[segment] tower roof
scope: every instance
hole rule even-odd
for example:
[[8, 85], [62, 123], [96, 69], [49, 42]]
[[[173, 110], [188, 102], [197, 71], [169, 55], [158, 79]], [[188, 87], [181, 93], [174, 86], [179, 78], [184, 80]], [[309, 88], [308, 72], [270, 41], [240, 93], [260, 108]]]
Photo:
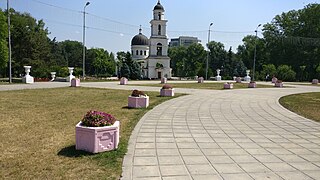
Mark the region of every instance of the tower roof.
[[160, 10], [164, 11], [164, 7], [161, 5], [160, 0], [158, 0], [158, 2], [156, 6], [155, 5], [154, 10]]
[[133, 37], [132, 42], [131, 40], [131, 45], [149, 45], [149, 40], [146, 36], [142, 34], [142, 30], [140, 26], [139, 33], [139, 34]]

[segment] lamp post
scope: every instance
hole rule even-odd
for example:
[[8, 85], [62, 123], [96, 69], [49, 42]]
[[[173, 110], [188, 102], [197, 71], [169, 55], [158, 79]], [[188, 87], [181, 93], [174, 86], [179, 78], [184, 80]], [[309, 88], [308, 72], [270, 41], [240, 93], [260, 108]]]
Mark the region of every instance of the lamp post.
[[210, 23], [208, 33], [208, 42], [207, 46], [208, 50], [206, 62], [206, 81], [208, 78], [208, 68], [209, 54], [209, 49], [210, 35], [211, 30], [210, 29], [213, 24], [214, 23]]
[[7, 11], [8, 17], [7, 15], [8, 19], [8, 48], [9, 58], [8, 56], [9, 60], [9, 83], [12, 83], [12, 69], [11, 64], [12, 66], [11, 57], [11, 38], [10, 25], [11, 27], [10, 22], [10, 11], [9, 0], [7, 0]]
[[256, 80], [255, 79], [255, 68], [256, 56], [256, 52], [257, 46], [256, 48], [257, 44], [256, 46], [257, 42], [257, 34], [258, 30], [257, 32], [258, 28], [262, 25], [260, 24], [259, 24], [256, 29], [255, 32], [255, 45], [254, 54], [253, 69], [252, 81]]
[[85, 80], [85, 52], [86, 54], [85, 49], [85, 16], [86, 12], [85, 11], [86, 7], [90, 4], [90, 2], [86, 2], [85, 7], [84, 5], [83, 18], [83, 77]]

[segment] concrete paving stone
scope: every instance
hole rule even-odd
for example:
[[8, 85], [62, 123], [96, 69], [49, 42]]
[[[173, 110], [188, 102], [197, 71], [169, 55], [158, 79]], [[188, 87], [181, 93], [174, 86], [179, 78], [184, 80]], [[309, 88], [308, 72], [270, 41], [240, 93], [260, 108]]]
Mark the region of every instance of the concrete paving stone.
[[272, 143], [259, 143], [259, 147], [260, 146], [264, 148], [283, 148], [281, 146], [275, 143], [271, 142]]
[[283, 162], [283, 161], [274, 155], [270, 154], [268, 155], [252, 155], [254, 158], [263, 163], [279, 163]]
[[188, 172], [185, 166], [183, 165], [160, 165], [160, 169], [162, 177], [163, 176], [173, 176], [188, 175]]
[[175, 138], [175, 142], [180, 143], [194, 143], [195, 142], [193, 138]]
[[266, 148], [266, 150], [273, 154], [278, 155], [288, 155], [293, 154], [291, 152], [283, 148]]
[[250, 173], [263, 173], [268, 172], [271, 170], [269, 169], [261, 163], [239, 163], [239, 165], [245, 172]]
[[295, 154], [300, 155], [310, 155], [315, 154], [313, 152], [305, 148], [298, 148], [294, 149], [296, 148], [290, 148], [292, 149], [287, 149], [290, 151]]
[[288, 164], [283, 162], [279, 162], [275, 163], [262, 163], [274, 172], [283, 172], [292, 171], [296, 171], [296, 169]]
[[189, 165], [202, 164], [209, 164], [209, 162], [206, 158], [205, 156], [182, 156], [183, 159], [185, 164]]
[[231, 156], [232, 155], [249, 155], [249, 153], [243, 149], [224, 149], [225, 153]]
[[193, 149], [198, 148], [198, 145], [195, 143], [176, 143], [178, 147], [178, 148], [183, 149]]
[[175, 138], [173, 137], [156, 137], [156, 142], [159, 143], [174, 143], [175, 142]]
[[224, 155], [226, 155], [226, 153], [221, 149], [202, 149], [203, 154], [207, 156]]
[[236, 149], [241, 147], [239, 146], [235, 143], [229, 143], [221, 142], [217, 142], [217, 143], [221, 148], [226, 149]]
[[193, 180], [222, 180], [222, 178], [218, 175], [192, 175]]
[[234, 163], [234, 162], [229, 156], [223, 155], [221, 156], [207, 156], [207, 158], [210, 162], [212, 164], [217, 164], [221, 163], [223, 164], [230, 163]]
[[174, 133], [174, 137], [177, 138], [192, 138], [192, 135], [189, 133]]
[[239, 142], [238, 145], [243, 148], [248, 148], [249, 150], [249, 148], [253, 149], [256, 148], [260, 148], [260, 146], [253, 142], [253, 143]]
[[136, 142], [141, 143], [154, 143], [156, 138], [154, 137], [138, 137], [136, 141]]
[[315, 165], [310, 162], [290, 162], [289, 164], [295, 168], [301, 171], [320, 171], [320, 167], [319, 167]]
[[250, 155], [231, 155], [230, 157], [237, 163], [258, 163], [258, 160], [257, 160], [253, 157]]
[[133, 164], [139, 166], [143, 166], [154, 165], [158, 165], [158, 162], [157, 157], [134, 157]]
[[221, 148], [217, 145], [219, 144], [213, 143], [197, 143], [198, 146], [202, 149], [212, 149]]
[[250, 149], [252, 148], [248, 149], [245, 148], [245, 149], [249, 154], [254, 155], [267, 155], [271, 153], [262, 148]]
[[320, 146], [316, 144], [312, 143], [302, 143], [300, 144], [299, 142], [299, 145], [305, 148], [312, 149], [320, 149]]
[[155, 134], [157, 133], [140, 133], [139, 132], [138, 137], [155, 137]]
[[180, 156], [159, 156], [158, 159], [160, 165], [180, 165], [184, 164], [184, 163], [181, 158]]
[[188, 170], [189, 171], [191, 175], [212, 175], [217, 174], [217, 173], [213, 167], [208, 164], [198, 164], [200, 165], [196, 164], [198, 165], [186, 165]]
[[195, 138], [211, 138], [210, 135], [205, 132], [206, 133], [194, 133], [191, 135]]
[[155, 149], [155, 143], [151, 142], [153, 143], [136, 143], [135, 148], [140, 149]]
[[193, 156], [191, 155], [198, 156], [202, 156], [203, 154], [200, 149], [196, 148], [198, 149], [181, 149], [179, 150], [182, 156]]
[[194, 140], [198, 143], [214, 143], [214, 140], [210, 137], [194, 137]]
[[277, 172], [277, 174], [281, 177], [286, 180], [313, 180], [312, 178], [306, 175], [301, 172]]
[[163, 177], [162, 176], [162, 180], [192, 180], [192, 178], [188, 175], [184, 176], [169, 176], [165, 177], [167, 176]]
[[178, 149], [157, 149], [157, 155], [160, 156], [178, 156], [180, 155]]
[[305, 171], [302, 173], [304, 173], [310, 177], [314, 179], [319, 180], [320, 178], [320, 171]]
[[284, 180], [276, 174], [272, 172], [266, 172], [264, 173], [250, 173], [250, 175], [253, 179], [258, 180]]
[[214, 141], [218, 143], [218, 142], [223, 143], [223, 142], [227, 143], [231, 143], [234, 142], [232, 139], [227, 137], [228, 138], [219, 138], [221, 137], [217, 138], [213, 136], [212, 136], [214, 140]]
[[140, 178], [136, 178], [134, 179], [141, 180], [161, 180], [161, 179], [160, 175], [159, 177], [154, 177]]
[[153, 132], [162, 133], [169, 133], [173, 132], [172, 128], [168, 129], [157, 129]]
[[219, 172], [217, 173], [224, 174], [231, 174], [240, 173], [244, 173], [244, 171], [235, 163], [222, 164], [218, 163], [220, 164], [212, 164], [214, 168]]
[[306, 160], [302, 158], [297, 155], [293, 154], [289, 155], [277, 155], [280, 159], [286, 162], [306, 162]]
[[299, 144], [293, 143], [279, 143], [277, 144], [288, 150], [289, 149], [297, 149], [302, 148]]
[[157, 148], [160, 149], [173, 149], [177, 148], [177, 144], [175, 143], [157, 143]]
[[320, 155], [320, 148], [318, 149], [312, 149], [314, 148], [310, 149], [309, 150]]
[[156, 156], [156, 150], [154, 149], [135, 149], [134, 156], [149, 156], [147, 157], [152, 156]]
[[221, 176], [222, 176], [224, 180], [233, 180], [237, 179], [246, 180], [252, 180], [252, 179], [248, 174], [244, 173], [239, 173], [241, 174], [221, 174]]
[[174, 134], [172, 133], [156, 133], [156, 138], [174, 138]]
[[160, 175], [159, 167], [157, 166], [133, 166], [133, 175], [134, 179], [136, 177], [146, 177], [150, 178], [155, 177], [159, 177]]

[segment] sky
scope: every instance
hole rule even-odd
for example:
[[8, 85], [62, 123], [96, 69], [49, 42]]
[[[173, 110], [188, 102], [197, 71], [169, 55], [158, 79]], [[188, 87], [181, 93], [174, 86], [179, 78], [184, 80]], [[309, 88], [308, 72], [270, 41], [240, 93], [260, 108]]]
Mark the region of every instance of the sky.
[[[258, 24], [263, 24], [270, 23], [275, 16], [287, 11], [301, 9], [309, 3], [319, 3], [320, 0], [160, 0], [165, 10], [165, 17], [168, 21], [167, 28], [167, 32], [168, 38], [176, 38], [180, 36], [189, 36], [198, 37], [203, 45], [207, 44], [208, 38], [209, 23], [213, 23], [210, 40], [222, 42], [227, 50], [231, 47], [234, 52], [242, 42], [243, 37], [247, 35], [254, 35]], [[150, 37], [150, 21], [153, 15], [153, 8], [157, 4], [157, 0], [89, 0], [90, 4], [86, 8], [86, 45], [89, 48], [103, 48], [111, 52], [130, 51], [131, 40], [134, 35], [138, 34], [140, 25], [142, 26], [143, 32], [147, 37]], [[82, 42], [83, 12], [87, 0], [9, 0], [11, 7], [20, 12], [26, 12], [38, 20], [43, 19], [50, 33], [49, 38], [55, 38], [59, 41], [70, 40], [74, 40]], [[7, 0], [0, 0], [0, 9], [7, 9]], [[262, 37], [261, 32], [261, 27], [258, 30], [258, 36]]]

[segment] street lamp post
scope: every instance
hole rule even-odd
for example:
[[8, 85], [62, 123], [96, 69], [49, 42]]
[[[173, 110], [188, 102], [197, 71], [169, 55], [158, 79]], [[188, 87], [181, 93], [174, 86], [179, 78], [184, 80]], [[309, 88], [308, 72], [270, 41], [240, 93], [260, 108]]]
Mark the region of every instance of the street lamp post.
[[209, 54], [209, 49], [210, 35], [211, 30], [210, 29], [213, 24], [214, 23], [210, 23], [208, 33], [208, 42], [207, 47], [208, 49], [206, 63], [206, 81], [208, 78], [208, 68]]
[[262, 25], [260, 24], [259, 24], [256, 29], [255, 32], [255, 45], [254, 54], [253, 69], [252, 81], [256, 80], [255, 79], [255, 70], [256, 56], [257, 42], [257, 34], [258, 30], [257, 32], [258, 28]]
[[12, 69], [11, 64], [12, 66], [11, 57], [11, 38], [10, 25], [11, 27], [10, 22], [11, 22], [10, 19], [10, 11], [9, 0], [7, 0], [7, 12], [8, 16], [7, 14], [8, 20], [8, 48], [9, 58], [8, 56], [9, 60], [9, 83], [12, 83]]
[[85, 80], [85, 53], [86, 55], [85, 48], [85, 27], [86, 29], [85, 24], [85, 16], [86, 12], [85, 11], [86, 7], [91, 3], [89, 2], [87, 2], [84, 7], [83, 16], [83, 77]]

